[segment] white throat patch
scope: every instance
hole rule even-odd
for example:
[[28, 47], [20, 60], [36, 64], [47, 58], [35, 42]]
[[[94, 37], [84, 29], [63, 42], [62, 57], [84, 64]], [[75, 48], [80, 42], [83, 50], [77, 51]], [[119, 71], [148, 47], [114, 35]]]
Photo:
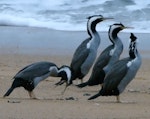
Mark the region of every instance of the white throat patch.
[[87, 44], [87, 49], [90, 49], [91, 44], [92, 40], [92, 38]]
[[109, 54], [111, 56], [113, 56], [114, 52], [115, 52], [115, 48], [111, 50]]
[[130, 61], [127, 63], [127, 67], [130, 67], [132, 65], [132, 61]]

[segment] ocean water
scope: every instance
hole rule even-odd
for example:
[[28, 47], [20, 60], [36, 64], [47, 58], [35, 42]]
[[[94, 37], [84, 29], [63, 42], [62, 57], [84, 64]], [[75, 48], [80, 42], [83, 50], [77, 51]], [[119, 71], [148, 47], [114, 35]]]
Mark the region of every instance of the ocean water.
[[91, 15], [98, 14], [100, 14], [106, 17], [113, 17], [114, 19], [115, 20], [106, 21], [98, 25], [97, 29], [101, 31], [108, 31], [109, 25], [110, 25], [116, 22], [120, 22], [127, 26], [131, 26], [135, 28], [131, 30], [126, 30], [124, 31], [129, 32], [150, 33], [150, 0], [96, 0], [0, 0], [0, 25], [20, 26], [37, 27], [41, 27], [59, 30], [83, 31], [86, 30], [86, 24], [87, 20], [86, 18]]

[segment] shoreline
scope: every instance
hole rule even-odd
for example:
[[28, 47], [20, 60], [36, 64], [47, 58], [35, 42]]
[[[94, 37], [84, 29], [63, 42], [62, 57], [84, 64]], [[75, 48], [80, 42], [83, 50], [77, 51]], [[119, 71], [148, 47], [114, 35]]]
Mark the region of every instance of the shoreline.
[[[73, 54], [75, 50], [82, 41], [89, 37], [86, 31], [64, 31], [49, 29], [45, 28], [25, 27], [20, 27], [4, 26], [0, 26], [0, 31], [1, 29], [0, 36], [1, 37], [0, 44], [0, 53], [11, 53], [38, 54], [50, 54], [48, 53], [57, 54]], [[139, 40], [138, 50], [142, 52], [146, 52], [143, 54], [147, 55], [150, 50], [149, 43], [150, 45], [149, 34], [147, 33], [135, 33], [135, 34]], [[99, 32], [101, 38], [101, 42], [99, 48], [99, 53], [111, 43], [108, 39], [108, 33], [104, 32]], [[130, 33], [123, 32], [119, 32], [119, 36], [122, 41], [124, 45], [124, 52], [127, 52], [128, 50], [129, 41]], [[13, 52], [11, 49], [12, 47], [14, 50]]]

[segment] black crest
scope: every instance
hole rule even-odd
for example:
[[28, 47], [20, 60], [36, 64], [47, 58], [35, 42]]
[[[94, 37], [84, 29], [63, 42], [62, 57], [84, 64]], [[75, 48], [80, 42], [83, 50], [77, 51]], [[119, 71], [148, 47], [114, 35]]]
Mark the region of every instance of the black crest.
[[92, 19], [90, 18], [94, 17], [98, 16], [103, 18], [103, 16], [101, 15], [94, 15], [87, 17], [87, 19]]
[[130, 38], [132, 43], [133, 42], [137, 39], [137, 38], [132, 32]]

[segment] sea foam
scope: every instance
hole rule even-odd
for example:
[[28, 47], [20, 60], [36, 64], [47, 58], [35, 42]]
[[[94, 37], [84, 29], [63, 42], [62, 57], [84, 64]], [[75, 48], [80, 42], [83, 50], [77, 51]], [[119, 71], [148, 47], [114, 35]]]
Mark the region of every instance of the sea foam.
[[59, 0], [55, 1], [47, 0], [24, 0], [12, 0], [1, 0], [0, 3], [0, 25], [20, 26], [37, 27], [41, 27], [54, 29], [59, 30], [69, 30], [73, 31], [82, 30], [86, 30], [86, 24], [87, 20], [86, 18], [91, 15], [98, 14], [100, 14], [107, 17], [111, 17], [116, 18], [112, 21], [108, 21], [100, 24], [101, 25], [97, 27], [98, 30], [103, 31], [108, 31], [109, 25], [110, 25], [116, 22], [120, 22], [127, 26], [131, 26], [135, 28], [131, 30], [124, 30], [124, 32], [128, 32], [133, 31], [131, 32], [149, 33], [150, 31], [150, 15], [149, 17], [150, 9], [150, 1], [148, 0], [143, 1], [131, 0], [122, 1], [120, 0], [73, 0]]

